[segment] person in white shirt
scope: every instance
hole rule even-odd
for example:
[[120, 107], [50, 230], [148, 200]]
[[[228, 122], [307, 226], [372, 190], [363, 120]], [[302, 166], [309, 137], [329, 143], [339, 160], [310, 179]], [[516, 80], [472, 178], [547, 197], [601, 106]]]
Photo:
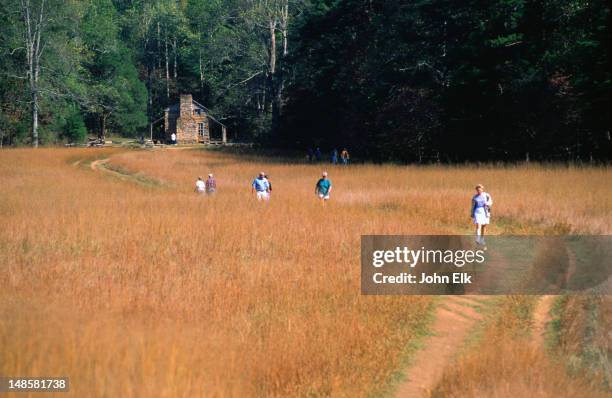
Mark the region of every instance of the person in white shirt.
[[172, 133], [171, 136], [171, 144], [175, 145], [176, 143], [176, 138], [177, 138], [175, 133]]
[[206, 185], [204, 181], [203, 181], [201, 177], [198, 177], [198, 178], [195, 185], [195, 192], [198, 193], [205, 193], [206, 191]]

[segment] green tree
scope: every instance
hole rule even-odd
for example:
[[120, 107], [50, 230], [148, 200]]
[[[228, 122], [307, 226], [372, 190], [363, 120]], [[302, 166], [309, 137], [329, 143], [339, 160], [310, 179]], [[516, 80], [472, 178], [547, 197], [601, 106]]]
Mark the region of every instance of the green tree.
[[131, 53], [119, 37], [118, 15], [114, 6], [110, 0], [99, 0], [89, 4], [84, 13], [81, 24], [83, 40], [84, 76], [89, 82], [86, 102], [86, 106], [99, 122], [98, 127], [99, 136], [103, 139], [109, 126], [126, 135], [134, 136], [138, 131], [142, 132], [146, 125], [146, 90], [144, 85], [138, 78], [138, 74]]
[[335, 1], [320, 0], [302, 15], [296, 38], [298, 45], [291, 59], [292, 78], [288, 90], [289, 98], [280, 137], [287, 145], [351, 146], [359, 155], [380, 160], [396, 159], [406, 161], [424, 160], [545, 159], [567, 159], [610, 158], [610, 62], [609, 5], [602, 1], [554, 0], [544, 2], [527, 0], [499, 0], [491, 2], [438, 0], [385, 2]]
[[63, 129], [63, 137], [67, 139], [70, 142], [83, 142], [87, 136], [87, 131], [84, 120], [78, 107], [75, 106], [71, 107], [69, 115], [64, 124]]

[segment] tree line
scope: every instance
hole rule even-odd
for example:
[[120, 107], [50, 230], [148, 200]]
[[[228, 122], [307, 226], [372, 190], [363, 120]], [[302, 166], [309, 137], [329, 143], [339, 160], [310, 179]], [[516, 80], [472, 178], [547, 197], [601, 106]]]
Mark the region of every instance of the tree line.
[[[0, 0], [0, 144], [5, 145], [34, 145], [83, 140], [88, 132], [103, 137], [109, 132], [136, 137], [147, 136], [167, 105], [177, 102], [179, 93], [190, 93], [227, 125], [231, 137], [277, 147], [298, 149], [348, 147], [355, 156], [378, 161], [420, 162], [505, 159], [572, 160], [609, 160], [612, 152], [610, 113], [610, 7], [604, 0], [502, 0], [482, 1], [422, 0], [416, 1], [348, 0]], [[160, 134], [158, 123], [152, 134]]]

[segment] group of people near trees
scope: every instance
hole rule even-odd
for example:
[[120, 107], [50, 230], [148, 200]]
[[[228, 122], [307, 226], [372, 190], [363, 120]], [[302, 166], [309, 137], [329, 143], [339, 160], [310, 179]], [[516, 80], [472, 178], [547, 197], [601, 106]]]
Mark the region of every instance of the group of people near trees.
[[[475, 226], [475, 242], [484, 246], [486, 241], [484, 239], [486, 227], [490, 222], [491, 208], [493, 201], [490, 194], [484, 191], [484, 187], [481, 183], [475, 186], [476, 193], [472, 198], [470, 216]], [[262, 171], [251, 183], [252, 192], [254, 193], [258, 201], [269, 201], [272, 190], [272, 184], [267, 174]], [[328, 177], [328, 173], [324, 171], [315, 186], [315, 195], [324, 203], [329, 200], [332, 189], [332, 182]], [[217, 188], [216, 181], [211, 172], [205, 182], [200, 176], [196, 181], [195, 188], [195, 192], [199, 193], [214, 194]]]
[[[330, 156], [330, 160], [331, 164], [336, 165], [340, 163], [344, 165], [349, 165], [350, 156], [348, 150], [344, 147], [343, 150], [339, 152], [337, 149], [333, 149]], [[318, 146], [314, 151], [310, 148], [308, 148], [307, 153], [307, 158], [309, 163], [316, 162], [320, 162], [323, 157], [321, 150]]]

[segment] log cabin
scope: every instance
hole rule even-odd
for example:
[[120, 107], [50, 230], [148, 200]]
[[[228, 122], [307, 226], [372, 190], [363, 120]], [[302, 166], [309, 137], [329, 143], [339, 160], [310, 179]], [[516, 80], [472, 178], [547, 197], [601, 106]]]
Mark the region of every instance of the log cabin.
[[[220, 143], [225, 144], [227, 140], [226, 126], [214, 118], [208, 109], [194, 100], [191, 94], [182, 94], [178, 103], [168, 107], [164, 111], [164, 133], [166, 141], [170, 141], [172, 133], [176, 134], [177, 143], [182, 144], [189, 144], [202, 143], [206, 144], [215, 143]], [[221, 127], [221, 139], [211, 139], [211, 122], [215, 123]]]

